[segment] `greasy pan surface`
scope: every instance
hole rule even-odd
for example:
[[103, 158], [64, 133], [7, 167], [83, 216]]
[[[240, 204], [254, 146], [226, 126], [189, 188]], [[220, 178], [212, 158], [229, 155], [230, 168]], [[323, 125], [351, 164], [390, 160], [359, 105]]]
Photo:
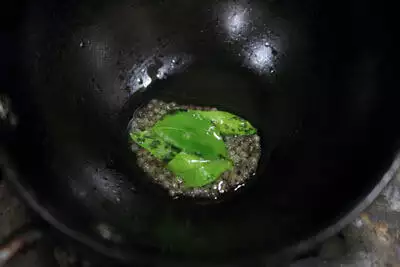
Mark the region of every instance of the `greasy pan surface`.
[[[396, 107], [400, 93], [395, 86], [391, 62], [391, 25], [387, 22], [385, 6], [371, 1], [350, 1], [327, 3], [316, 1], [210, 1], [108, 1], [40, 0], [20, 6], [16, 42], [10, 50], [15, 52], [5, 92], [10, 96], [20, 123], [7, 141], [6, 148], [25, 184], [32, 189], [45, 209], [71, 229], [78, 231], [95, 243], [109, 245], [121, 251], [120, 258], [131, 260], [147, 258], [155, 259], [228, 260], [263, 252], [274, 254], [313, 236], [335, 222], [350, 210], [375, 187], [396, 156], [400, 134]], [[263, 152], [257, 176], [244, 188], [214, 204], [170, 199], [165, 192], [150, 183], [135, 164], [135, 156], [128, 150], [126, 128], [133, 111], [153, 98], [187, 104], [213, 106], [236, 113], [250, 121], [260, 130]]]

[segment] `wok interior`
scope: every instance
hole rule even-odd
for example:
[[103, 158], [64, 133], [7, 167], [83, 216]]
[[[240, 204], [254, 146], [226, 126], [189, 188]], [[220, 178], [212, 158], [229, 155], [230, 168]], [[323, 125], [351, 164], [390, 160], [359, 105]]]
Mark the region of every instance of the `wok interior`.
[[[315, 1], [173, 1], [106, 1], [82, 1], [78, 3], [66, 0], [56, 3], [42, 1], [26, 8], [25, 22], [21, 24], [19, 62], [16, 71], [21, 78], [12, 81], [13, 89], [10, 94], [20, 119], [18, 131], [9, 145], [23, 175], [47, 208], [70, 227], [84, 232], [98, 242], [108, 242], [137, 251], [185, 257], [223, 258], [233, 253], [240, 255], [262, 251], [275, 252], [315, 234], [347, 212], [374, 187], [390, 164], [397, 150], [399, 129], [396, 119], [396, 99], [400, 92], [390, 85], [393, 79], [388, 56], [391, 47], [385, 42], [370, 43], [370, 32], [384, 36], [387, 30], [384, 20], [369, 22], [371, 12], [379, 16], [381, 10], [369, 2], [361, 2], [365, 9], [359, 10], [357, 1], [346, 2], [346, 10], [336, 3], [323, 6]], [[262, 157], [256, 177], [239, 193], [225, 201], [211, 205], [197, 205], [191, 202], [170, 200], [158, 187], [148, 182], [135, 165], [135, 158], [127, 145], [126, 127], [133, 111], [153, 98], [188, 104], [212, 106], [238, 114], [251, 122], [260, 131], [263, 149]], [[114, 237], [107, 241], [98, 233], [99, 225], [109, 225]]]

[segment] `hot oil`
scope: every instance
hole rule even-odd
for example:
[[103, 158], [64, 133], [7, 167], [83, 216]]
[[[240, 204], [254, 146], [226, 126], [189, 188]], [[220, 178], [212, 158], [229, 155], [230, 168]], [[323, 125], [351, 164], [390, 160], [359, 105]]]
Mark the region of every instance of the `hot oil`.
[[[134, 145], [138, 166], [146, 173], [147, 177], [155, 183], [161, 186], [175, 199], [186, 197], [202, 200], [214, 201], [221, 200], [226, 193], [232, 194], [245, 185], [247, 181], [253, 177], [256, 172], [261, 153], [260, 138], [257, 134], [246, 136], [226, 136], [224, 139], [230, 158], [234, 164], [233, 169], [225, 172], [215, 181], [202, 187], [194, 188], [186, 188], [182, 180], [166, 168], [166, 163], [156, 158], [149, 152]], [[198, 110], [215, 110], [215, 108], [205, 107], [201, 107], [190, 105], [179, 105], [175, 103], [167, 103], [159, 100], [153, 99], [146, 105], [136, 110], [132, 119], [129, 125], [129, 132], [136, 132], [150, 129], [154, 124], [167, 114], [181, 110], [193, 109]]]

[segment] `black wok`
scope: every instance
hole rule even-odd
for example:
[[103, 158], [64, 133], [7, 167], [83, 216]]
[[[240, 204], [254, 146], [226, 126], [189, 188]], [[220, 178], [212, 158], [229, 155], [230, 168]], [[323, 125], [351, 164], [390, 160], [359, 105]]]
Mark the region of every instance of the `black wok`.
[[[33, 208], [58, 229], [96, 251], [123, 262], [191, 264], [245, 262], [248, 258], [270, 260], [301, 250], [337, 231], [358, 211], [375, 196], [397, 168], [394, 162], [399, 145], [398, 101], [400, 93], [395, 79], [392, 38], [394, 26], [390, 21], [390, 7], [383, 1], [296, 1], [292, 0], [260, 1], [178, 1], [109, 1], [39, 0], [16, 3], [14, 7], [3, 11], [11, 28], [3, 44], [2, 94], [11, 101], [11, 111], [18, 120], [2, 129], [2, 164], [4, 177], [13, 184]], [[247, 119], [259, 129], [263, 148], [261, 162], [255, 177], [244, 188], [213, 203], [201, 203], [188, 199], [171, 199], [165, 191], [155, 185], [136, 167], [135, 156], [129, 149], [126, 128], [134, 110], [154, 98], [186, 104], [213, 106], [235, 113]]]

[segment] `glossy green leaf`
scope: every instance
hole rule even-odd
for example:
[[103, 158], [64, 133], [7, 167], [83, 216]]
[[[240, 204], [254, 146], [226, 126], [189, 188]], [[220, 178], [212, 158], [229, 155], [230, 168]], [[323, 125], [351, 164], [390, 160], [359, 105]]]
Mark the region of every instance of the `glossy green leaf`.
[[208, 184], [212, 182], [218, 178], [223, 173], [228, 170], [232, 169], [233, 165], [230, 161], [222, 159], [214, 160], [206, 160], [200, 157], [182, 152], [181, 152], [168, 164], [168, 168], [184, 181], [185, 187], [200, 187]]
[[165, 116], [162, 120], [156, 123], [152, 130], [155, 133], [163, 140], [167, 143], [171, 144], [185, 152], [201, 156], [207, 159], [216, 159], [221, 157], [227, 157], [227, 150], [224, 142], [216, 126], [212, 124], [210, 120], [206, 119], [194, 112], [190, 111], [184, 112], [185, 111], [174, 114]]
[[235, 115], [228, 112], [220, 111], [197, 111], [195, 112], [201, 115], [201, 116], [210, 120], [216, 125], [221, 134], [226, 135], [248, 135], [255, 134], [257, 131], [249, 122]]
[[148, 151], [154, 156], [159, 159], [168, 161], [175, 157], [178, 151], [172, 147], [172, 145], [167, 143], [156, 135], [150, 131], [143, 131], [141, 132], [130, 133], [131, 139], [139, 145]]

